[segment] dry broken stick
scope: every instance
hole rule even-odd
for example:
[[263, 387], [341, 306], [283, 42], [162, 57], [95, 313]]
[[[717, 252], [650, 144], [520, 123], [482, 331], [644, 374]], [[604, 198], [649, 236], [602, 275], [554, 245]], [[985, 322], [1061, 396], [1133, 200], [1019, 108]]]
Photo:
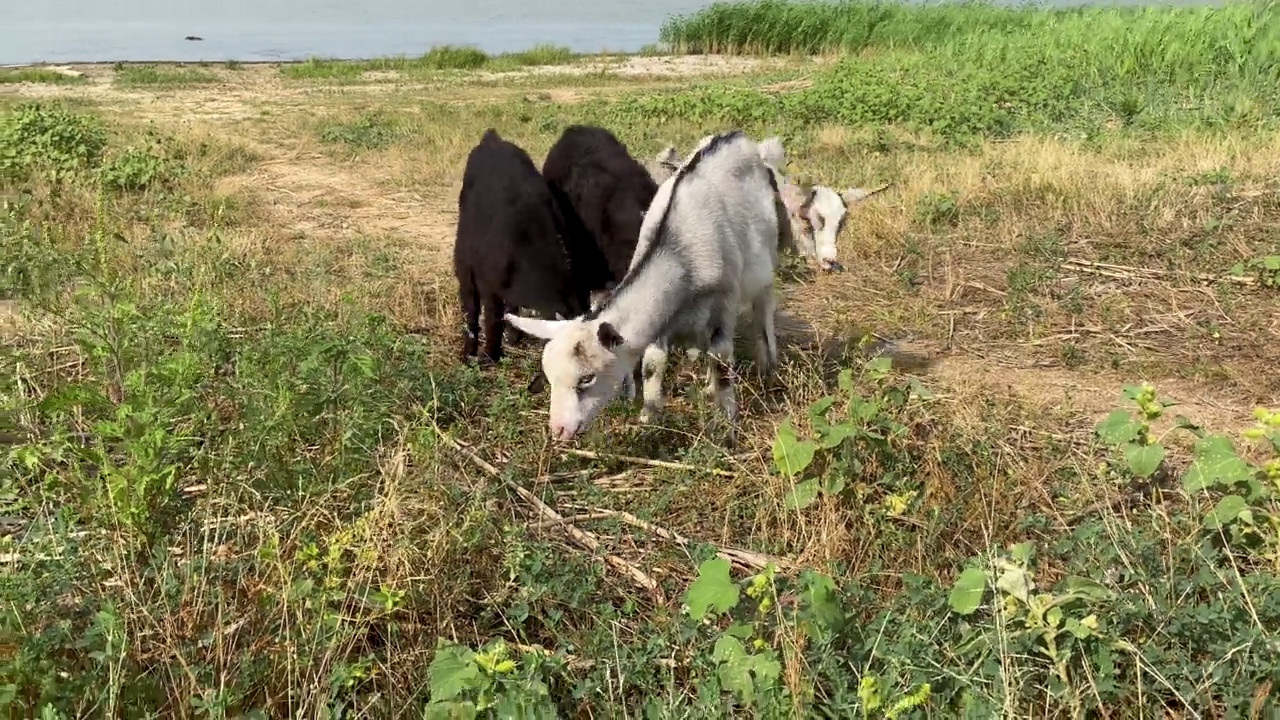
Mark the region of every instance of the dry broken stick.
[[633, 456], [621, 455], [574, 449], [565, 449], [564, 453], [588, 459], [603, 460], [615, 460], [661, 468], [683, 470], [694, 472], [708, 472], [712, 474], [728, 477], [735, 477], [735, 473], [721, 469], [711, 468], [703, 468], [687, 464]]
[[[1061, 264], [1064, 268], [1092, 274], [1120, 279], [1160, 279], [1176, 277], [1179, 273], [1151, 268], [1136, 267], [1089, 261], [1076, 258], [1068, 258]], [[1249, 276], [1221, 275], [1191, 272], [1186, 275], [1198, 281], [1208, 283], [1225, 282], [1243, 285], [1253, 285], [1257, 282], [1256, 278]]]
[[527, 502], [542, 516], [547, 520], [560, 525], [573, 540], [591, 552], [601, 555], [605, 562], [627, 575], [640, 587], [651, 593], [657, 602], [666, 603], [665, 595], [656, 580], [624, 559], [602, 551], [600, 542], [594, 535], [571, 524], [562, 515], [531, 492], [515, 482], [502, 478], [497, 468], [462, 446], [450, 436], [435, 426], [434, 431], [446, 443], [465, 456], [492, 478], [501, 482]]
[[[789, 560], [737, 548], [717, 546], [717, 556], [743, 568], [761, 570], [771, 563], [780, 569], [797, 569], [796, 565]], [[642, 519], [628, 512], [594, 508], [585, 514], [613, 516], [627, 523], [640, 528], [685, 547], [694, 544], [692, 540], [676, 532]]]

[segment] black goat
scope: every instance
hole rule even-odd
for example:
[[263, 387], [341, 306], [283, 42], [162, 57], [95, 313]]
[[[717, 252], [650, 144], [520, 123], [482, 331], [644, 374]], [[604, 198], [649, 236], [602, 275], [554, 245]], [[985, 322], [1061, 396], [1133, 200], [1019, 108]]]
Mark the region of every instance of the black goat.
[[562, 192], [591, 236], [608, 265], [609, 277], [585, 277], [592, 291], [602, 290], [622, 279], [632, 259], [644, 215], [659, 187], [644, 166], [632, 157], [625, 145], [607, 129], [595, 126], [570, 125], [549, 152], [542, 168], [542, 175], [550, 185]]
[[483, 362], [496, 363], [501, 359], [504, 313], [527, 307], [547, 316], [573, 317], [588, 311], [594, 279], [605, 272], [603, 260], [586, 230], [544, 179], [527, 153], [489, 128], [468, 155], [459, 200], [459, 214], [453, 263], [467, 329], [461, 356], [464, 362], [478, 352], [481, 308], [485, 316]]

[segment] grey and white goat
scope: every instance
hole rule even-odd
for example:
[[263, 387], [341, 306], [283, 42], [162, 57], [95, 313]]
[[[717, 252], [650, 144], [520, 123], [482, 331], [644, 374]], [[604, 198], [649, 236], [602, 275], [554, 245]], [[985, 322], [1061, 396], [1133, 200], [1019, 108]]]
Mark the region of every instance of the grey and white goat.
[[[823, 271], [840, 270], [836, 241], [855, 205], [891, 187], [889, 183], [874, 189], [854, 188], [838, 190], [822, 185], [809, 185], [797, 183], [786, 177], [784, 172], [787, 162], [780, 140], [774, 137], [760, 143], [772, 156], [769, 163], [779, 169], [778, 192], [790, 220], [791, 240], [789, 249], [816, 262]], [[680, 162], [678, 153], [673, 146], [668, 146], [652, 158], [643, 162], [655, 181], [661, 182], [671, 175]]]
[[670, 345], [689, 346], [708, 352], [708, 395], [713, 395], [730, 424], [729, 441], [733, 442], [738, 406], [732, 376], [734, 339], [740, 313], [749, 308], [756, 332], [755, 359], [763, 375], [772, 374], [778, 355], [774, 326], [775, 300], [773, 284], [778, 255], [777, 168], [767, 164], [769, 145], [758, 145], [739, 130], [705, 137], [690, 156], [660, 187], [644, 218], [637, 247], [627, 272], [603, 306], [581, 317], [556, 321], [507, 315], [507, 320], [527, 333], [547, 340], [541, 362], [550, 386], [550, 429], [557, 440], [568, 441], [584, 430], [618, 393], [622, 381], [641, 360], [645, 385], [642, 421], [651, 422], [662, 407], [662, 372]]

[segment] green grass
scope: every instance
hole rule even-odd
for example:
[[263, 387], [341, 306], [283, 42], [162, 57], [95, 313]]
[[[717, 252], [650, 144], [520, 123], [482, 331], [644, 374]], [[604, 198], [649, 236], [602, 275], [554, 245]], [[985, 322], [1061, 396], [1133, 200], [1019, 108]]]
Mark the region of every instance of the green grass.
[[[670, 20], [662, 30], [663, 40], [686, 52], [836, 52], [842, 55], [837, 67], [820, 75], [811, 89], [774, 98], [753, 92], [705, 94], [699, 118], [725, 117], [725, 122], [830, 121], [852, 126], [888, 122], [927, 130], [958, 141], [976, 136], [1007, 137], [1031, 129], [1075, 132], [1087, 136], [1114, 122], [1152, 130], [1177, 127], [1254, 128], [1273, 124], [1280, 113], [1280, 16], [1269, 2], [1233, 2], [1222, 8], [1194, 7], [1019, 9], [975, 3], [921, 6], [886, 3], [787, 3], [770, 1], [714, 6], [691, 17]], [[662, 112], [651, 104], [639, 112]]]
[[304, 62], [282, 65], [281, 72], [287, 77], [298, 79], [333, 80], [355, 80], [366, 72], [391, 71], [412, 75], [440, 71], [470, 71], [479, 70], [500, 71], [517, 69], [521, 67], [565, 64], [573, 61], [577, 55], [565, 47], [542, 43], [524, 51], [491, 55], [471, 46], [442, 45], [434, 47], [419, 57], [392, 57], [355, 61], [312, 58]]
[[161, 66], [156, 65], [119, 65], [115, 72], [114, 83], [122, 86], [143, 87], [178, 87], [219, 83], [221, 79], [215, 74], [199, 68]]
[[[621, 717], [1271, 717], [1279, 709], [1275, 630], [1280, 624], [1280, 443], [1275, 426], [1244, 436], [1252, 404], [1274, 398], [1278, 139], [1275, 129], [1194, 123], [1114, 123], [1082, 111], [1012, 126], [1013, 142], [990, 142], [982, 126], [951, 134], [908, 129], [942, 111], [963, 118], [981, 104], [965, 94], [921, 96], [900, 113], [843, 120], [854, 80], [791, 68], [816, 82], [755, 115], [773, 74], [619, 93], [632, 79], [540, 79], [542, 90], [585, 94], [576, 104], [535, 100], [460, 72], [438, 94], [349, 92], [342, 74], [304, 104], [286, 103], [249, 68], [225, 81], [266, 116], [187, 128], [180, 96], [157, 91], [154, 128], [130, 117], [138, 91], [100, 94], [101, 113], [52, 102], [22, 103], [0, 116], [0, 304], [23, 314], [0, 325], [0, 711], [12, 717], [439, 717], [493, 700], [493, 717]], [[568, 456], [546, 440], [546, 396], [524, 392], [538, 361], [536, 347], [514, 348], [500, 367], [484, 371], [455, 361], [461, 333], [449, 256], [455, 191], [467, 151], [489, 125], [540, 159], [568, 122], [603, 122], [638, 155], [692, 142], [738, 117], [755, 133], [784, 132], [794, 169], [834, 186], [897, 183], [882, 199], [857, 209], [841, 242], [847, 275], [789, 277], [782, 309], [832, 335], [834, 348], [787, 342], [774, 388], [743, 373], [741, 446], [729, 452], [704, 431], [714, 414], [684, 364], [670, 373], [671, 407], [659, 425], [639, 426], [634, 407], [618, 402], [578, 444], [602, 458]], [[946, 349], [934, 365], [899, 351], [874, 360], [858, 340], [864, 322], [878, 334]], [[724, 548], [782, 562], [777, 573], [712, 560]], [[589, 551], [538, 505], [544, 502], [601, 544]], [[470, 62], [453, 49], [435, 55], [437, 66]], [[1092, 273], [1082, 262], [1114, 262], [1129, 269]], [[610, 453], [679, 464], [648, 468]], [[1156, 377], [1155, 392], [1124, 384]]]
[[0, 84], [25, 83], [64, 84], [78, 84], [87, 82], [87, 78], [81, 75], [71, 75], [44, 68], [29, 67], [14, 69], [0, 69]]

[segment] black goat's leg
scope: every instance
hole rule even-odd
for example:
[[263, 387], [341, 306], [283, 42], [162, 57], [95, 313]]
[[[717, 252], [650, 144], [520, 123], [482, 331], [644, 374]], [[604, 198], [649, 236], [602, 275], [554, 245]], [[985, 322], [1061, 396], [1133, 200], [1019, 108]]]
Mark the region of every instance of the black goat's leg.
[[[514, 325], [508, 323], [506, 326], [506, 339], [507, 343], [514, 346], [527, 344], [533, 337], [524, 332]], [[505, 305], [505, 312], [511, 314], [518, 314], [519, 308], [515, 306]]]
[[460, 356], [463, 362], [476, 355], [478, 349], [480, 325], [480, 299], [474, 283], [474, 278], [471, 273], [467, 273], [460, 279], [459, 294], [464, 316], [465, 328], [465, 335]]
[[501, 297], [495, 294], [488, 294], [484, 302], [484, 330], [485, 334], [483, 352], [481, 363], [488, 364], [496, 364], [501, 360], [503, 336], [506, 323], [503, 313], [506, 306]]

